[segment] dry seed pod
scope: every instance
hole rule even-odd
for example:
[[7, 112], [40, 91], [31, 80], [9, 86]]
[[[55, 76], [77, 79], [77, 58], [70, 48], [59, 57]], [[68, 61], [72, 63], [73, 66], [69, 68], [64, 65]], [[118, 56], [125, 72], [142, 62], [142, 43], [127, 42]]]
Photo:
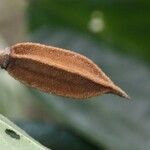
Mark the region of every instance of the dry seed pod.
[[113, 93], [120, 96], [125, 98], [129, 98], [127, 94], [117, 86], [104, 74], [100, 68], [87, 58], [77, 53], [66, 50], [59, 48], [33, 43], [20, 43], [6, 49], [8, 50], [0, 53], [0, 63], [1, 67], [6, 69], [9, 73], [12, 76], [16, 79], [25, 84], [38, 89], [45, 92], [52, 93], [63, 96], [75, 98], [87, 98], [108, 93]]

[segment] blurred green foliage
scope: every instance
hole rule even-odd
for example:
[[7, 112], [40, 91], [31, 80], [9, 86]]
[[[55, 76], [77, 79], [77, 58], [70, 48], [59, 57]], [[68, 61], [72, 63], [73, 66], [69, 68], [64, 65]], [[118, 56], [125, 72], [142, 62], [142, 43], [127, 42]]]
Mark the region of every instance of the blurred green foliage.
[[[81, 0], [83, 1], [75, 0], [31, 0], [28, 10], [30, 30], [32, 31], [42, 26], [51, 26], [56, 27], [71, 28], [75, 30], [88, 33], [94, 36], [98, 41], [102, 39], [105, 43], [109, 44], [116, 49], [125, 53], [137, 55], [145, 60], [150, 61], [149, 41], [150, 39], [150, 21], [149, 17], [150, 13], [150, 6], [149, 8], [150, 1], [146, 0], [121, 1], [117, 0]], [[104, 29], [99, 32], [92, 32], [88, 27], [90, 21], [94, 13], [99, 13], [99, 18], [104, 20]]]

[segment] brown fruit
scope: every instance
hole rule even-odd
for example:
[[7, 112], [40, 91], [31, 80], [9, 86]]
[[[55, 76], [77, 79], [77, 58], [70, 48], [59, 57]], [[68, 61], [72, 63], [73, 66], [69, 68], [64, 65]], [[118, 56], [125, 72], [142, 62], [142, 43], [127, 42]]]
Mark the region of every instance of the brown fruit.
[[52, 93], [63, 96], [75, 98], [87, 98], [108, 93], [113, 93], [118, 95], [122, 97], [129, 98], [127, 94], [117, 86], [104, 74], [100, 68], [87, 58], [77, 53], [73, 52], [59, 48], [43, 45], [35, 43], [21, 43], [13, 46], [9, 48], [9, 53], [7, 48], [7, 51], [0, 54], [0, 63], [1, 67], [6, 69], [9, 73], [12, 76], [16, 79], [25, 84], [38, 89], [45, 92]]

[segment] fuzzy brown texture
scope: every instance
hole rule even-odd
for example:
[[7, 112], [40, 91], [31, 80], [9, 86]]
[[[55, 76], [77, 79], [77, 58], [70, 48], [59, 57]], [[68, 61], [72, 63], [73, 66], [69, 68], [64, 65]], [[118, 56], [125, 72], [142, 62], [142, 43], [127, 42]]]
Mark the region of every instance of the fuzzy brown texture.
[[16, 79], [30, 86], [38, 89], [45, 92], [52, 93], [63, 96], [75, 98], [87, 98], [108, 93], [113, 93], [123, 97], [128, 98], [128, 95], [111, 81], [102, 71], [100, 68], [87, 58], [77, 53], [66, 50], [59, 48], [33, 43], [20, 43], [10, 47], [9, 62], [7, 67], [7, 71]]

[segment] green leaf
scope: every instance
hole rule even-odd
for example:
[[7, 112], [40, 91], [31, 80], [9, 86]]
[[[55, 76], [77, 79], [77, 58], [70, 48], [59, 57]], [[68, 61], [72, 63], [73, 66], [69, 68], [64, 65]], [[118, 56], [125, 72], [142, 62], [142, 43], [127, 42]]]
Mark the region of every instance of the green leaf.
[[8, 150], [6, 149], [13, 150], [44, 150], [49, 148], [46, 148], [32, 138], [28, 135], [21, 129], [18, 127], [13, 123], [6, 118], [4, 116], [0, 115], [0, 149], [3, 150]]

